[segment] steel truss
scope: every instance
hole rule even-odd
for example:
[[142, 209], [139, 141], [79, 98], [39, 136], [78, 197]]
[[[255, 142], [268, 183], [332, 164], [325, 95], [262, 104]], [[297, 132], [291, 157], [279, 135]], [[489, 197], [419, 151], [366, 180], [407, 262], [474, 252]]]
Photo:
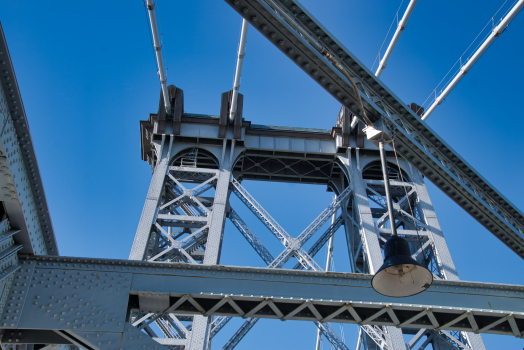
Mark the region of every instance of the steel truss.
[[[344, 201], [348, 198], [351, 193], [349, 189], [343, 192], [340, 197], [334, 200], [296, 239], [291, 238], [284, 230], [270, 215], [248, 192], [237, 180], [233, 179], [232, 184], [233, 191], [237, 196], [274, 235], [278, 239], [282, 242], [285, 247], [284, 251], [274, 260], [247, 226], [232, 209], [230, 216], [231, 220], [256, 251], [267, 264], [269, 268], [282, 268], [292, 255], [298, 260], [297, 266], [316, 271], [323, 271], [309, 254], [303, 250], [302, 246], [312, 237], [339, 208]], [[233, 349], [252, 328], [258, 320], [257, 318], [250, 318], [240, 327], [222, 349]], [[336, 349], [347, 349], [344, 343], [332, 329], [328, 323], [323, 323], [315, 322], [316, 325]], [[321, 247], [340, 225], [336, 225], [332, 224], [315, 245], [318, 249], [314, 253], [318, 252]], [[343, 221], [339, 218], [336, 223], [340, 223]]]
[[[169, 136], [169, 142], [164, 136], [161, 144], [156, 147], [158, 159], [149, 191], [130, 256], [130, 259], [137, 259], [149, 261], [182, 262], [193, 264], [218, 264], [227, 203], [230, 172], [226, 169], [208, 169], [196, 168], [198, 149], [194, 148], [187, 153], [178, 156], [176, 161], [171, 159], [171, 152], [173, 145], [173, 136]], [[174, 315], [165, 316], [152, 313], [139, 313], [133, 317], [133, 325], [150, 333], [162, 344], [179, 347], [208, 348], [210, 339], [228, 323], [229, 319], [220, 318], [214, 321], [209, 317], [196, 316], [184, 322]], [[158, 336], [150, 326], [154, 321], [162, 332]], [[182, 166], [173, 166], [169, 164], [179, 164]]]
[[[375, 264], [365, 264], [365, 260], [370, 261], [377, 257], [380, 262], [382, 255], [377, 256], [377, 249], [366, 249], [365, 239], [373, 240], [377, 235], [380, 248], [391, 235], [391, 224], [395, 225], [399, 235], [403, 236], [410, 244], [413, 257], [431, 270], [435, 279], [443, 279], [458, 280], [458, 276], [446, 245], [442, 238], [442, 234], [420, 173], [402, 160], [400, 164], [390, 163], [389, 167], [397, 173], [401, 181], [391, 181], [391, 188], [392, 196], [394, 200], [395, 216], [393, 220], [389, 217], [386, 207], [383, 181], [377, 180], [372, 170], [376, 161], [376, 157], [360, 156], [358, 149], [348, 162], [353, 171], [350, 183], [355, 188], [355, 193], [367, 196], [368, 200], [356, 200], [350, 203], [348, 210], [348, 223], [346, 227], [351, 263], [357, 273], [374, 273]], [[396, 349], [403, 346], [400, 342], [396, 344], [394, 338], [388, 339], [388, 330], [375, 327], [364, 326], [367, 343], [374, 342], [381, 348], [391, 348]], [[465, 348], [484, 348], [482, 341], [476, 334], [458, 334], [447, 342], [453, 345], [459, 342]], [[448, 333], [437, 332], [436, 337], [431, 334], [435, 331], [429, 331], [423, 334], [435, 341], [452, 336]], [[362, 225], [365, 221], [369, 222], [373, 221], [373, 225]], [[375, 242], [370, 242], [370, 246], [376, 246]], [[367, 217], [361, 213], [369, 213]], [[396, 332], [390, 329], [389, 333]], [[402, 170], [401, 165], [407, 170]], [[410, 350], [411, 345], [407, 344]]]
[[[371, 276], [362, 274], [221, 266], [81, 258], [47, 257], [23, 257], [14, 276], [15, 282], [9, 293], [9, 301], [1, 316], [5, 331], [2, 341], [6, 343], [25, 343], [29, 340], [47, 343], [72, 343], [87, 349], [135, 348], [139, 345], [160, 349], [162, 344], [180, 344], [177, 339], [155, 341], [128, 322], [129, 315], [140, 313], [191, 315], [197, 314], [207, 317], [213, 315], [366, 324], [441, 330], [472, 331], [478, 333], [510, 334], [520, 337], [524, 336], [524, 313], [511, 311], [524, 308], [524, 287], [520, 286], [458, 281], [437, 280], [427, 292], [410, 298], [409, 303], [376, 294], [370, 285]], [[493, 308], [486, 307], [489, 300]], [[97, 297], [103, 291], [104, 298]]]
[[[166, 164], [179, 162], [169, 155], [173, 144], [164, 136], [164, 148], [164, 154], [170, 161], [160, 158], [156, 165], [152, 185], [160, 195], [152, 216], [141, 216], [154, 218], [149, 225], [148, 242], [142, 259], [148, 261], [181, 262], [196, 264], [202, 263], [209, 249], [216, 252], [220, 249], [208, 244], [209, 226], [208, 222], [213, 219], [220, 224], [215, 245], [220, 246], [223, 232], [223, 221], [227, 216], [234, 225], [267, 265], [271, 269], [282, 269], [292, 256], [298, 260], [294, 268], [316, 271], [322, 270], [313, 258], [340, 226], [345, 226], [351, 265], [356, 273], [373, 273], [382, 263], [381, 247], [391, 233], [389, 228], [392, 222], [385, 209], [383, 182], [374, 174], [373, 165], [378, 155], [360, 155], [359, 149], [350, 151], [347, 156], [337, 156], [338, 166], [348, 175], [347, 182], [333, 179], [332, 185], [340, 194], [297, 238], [291, 237], [229, 171], [227, 179], [223, 180], [222, 196], [227, 198], [229, 191], [235, 194], [282, 244], [285, 249], [275, 258], [234, 209], [229, 205], [220, 214], [222, 219], [217, 219], [215, 215], [215, 198], [218, 194], [216, 188], [220, 174], [224, 169], [199, 168], [198, 162], [192, 160], [191, 166], [175, 167]], [[392, 192], [395, 199], [395, 224], [400, 235], [404, 236], [412, 246], [413, 257], [430, 268], [438, 279], [458, 279], [420, 174], [401, 158], [401, 164], [390, 163], [391, 170], [397, 169], [397, 180], [392, 181]], [[181, 321], [178, 317], [184, 313], [180, 310], [168, 316], [142, 310], [134, 316], [132, 324], [150, 334], [161, 343], [175, 346], [193, 348], [190, 342], [194, 341], [199, 319], [208, 319], [199, 326], [204, 329], [200, 343], [207, 348], [211, 338], [229, 322], [231, 315], [223, 315], [212, 321], [210, 317], [215, 310], [235, 303], [223, 298], [214, 310], [206, 311], [205, 317], [199, 316]], [[411, 344], [404, 344], [402, 333], [398, 328], [390, 325], [370, 324], [362, 317], [359, 322], [363, 330], [364, 345], [369, 348], [377, 346], [383, 349], [402, 349]], [[481, 338], [474, 334], [459, 333], [444, 333], [439, 327], [429, 328], [418, 338], [425, 336], [427, 344], [446, 343], [451, 348], [456, 347], [481, 349], [483, 345]], [[269, 308], [284, 319], [285, 314], [270, 302], [260, 304], [258, 309], [250, 313], [233, 308], [243, 317], [248, 319], [225, 345], [223, 349], [233, 349], [253, 327], [260, 318], [254, 315], [260, 310]], [[323, 316], [315, 323], [336, 349], [347, 349]], [[230, 167], [233, 154], [238, 154], [241, 161], [244, 147], [228, 147], [225, 142], [222, 151], [222, 164]], [[341, 213], [323, 232], [306, 253], [303, 245], [323, 227], [331, 216], [342, 209]], [[150, 325], [155, 322], [162, 333], [160, 339]], [[158, 171], [163, 177], [163, 182], [156, 179]], [[203, 196], [207, 191], [215, 191], [214, 195]], [[301, 309], [312, 310], [305, 303]], [[406, 323], [407, 328], [407, 332], [414, 327]], [[142, 221], [135, 242], [141, 233]], [[180, 164], [186, 159], [180, 155]], [[134, 256], [141, 256], [134, 251]], [[191, 153], [199, 152], [193, 149]], [[350, 184], [344, 188], [344, 183]]]
[[[7, 216], [0, 217], [1, 342], [4, 348], [20, 349], [20, 344], [58, 344], [85, 349], [169, 349], [208, 350], [214, 337], [234, 316], [248, 319], [223, 348], [232, 350], [261, 318], [313, 321], [335, 349], [348, 349], [329, 323], [358, 324], [361, 328], [359, 343], [366, 349], [423, 349], [430, 345], [439, 349], [485, 349], [480, 333], [504, 334], [524, 338], [524, 287], [460, 281], [426, 189], [422, 173], [519, 255], [524, 257], [524, 216], [438, 137], [302, 7], [295, 0], [226, 0], [232, 7], [344, 105], [335, 127], [330, 131], [252, 125], [237, 118], [232, 126], [222, 117], [183, 114], [183, 91], [172, 86], [167, 89], [174, 115], [162, 109], [141, 124], [142, 157], [153, 166], [154, 171], [129, 258], [124, 260], [32, 256], [58, 254], [44, 199], [38, 194], [42, 186], [22, 110], [7, 116], [5, 137], [14, 138], [15, 154], [22, 154], [24, 166], [11, 167], [2, 184], [13, 205], [6, 205]], [[242, 185], [243, 180], [281, 181], [327, 185], [338, 196], [297, 238], [288, 234]], [[382, 245], [391, 235], [392, 224], [409, 243], [414, 257], [434, 273], [435, 283], [424, 293], [404, 299], [387, 298], [374, 292], [369, 281], [382, 263]], [[355, 79], [368, 114], [377, 125], [381, 123], [393, 133], [400, 160], [389, 150], [388, 160], [393, 176], [394, 217], [389, 217], [385, 204], [383, 183], [374, 163], [378, 158], [377, 150], [363, 139], [358, 127], [352, 134], [344, 118], [350, 112], [359, 115], [354, 93], [342, 76], [308, 41], [313, 39], [339, 60]], [[219, 265], [226, 217], [230, 220], [268, 267], [252, 268]], [[324, 272], [313, 258], [342, 225], [346, 237], [352, 273]], [[274, 256], [231, 206], [228, 198], [233, 192], [284, 247], [281, 253]], [[415, 334], [406, 345], [402, 334]], [[16, 197], [9, 188], [24, 187]], [[10, 64], [5, 77], [15, 77]], [[21, 105], [18, 95], [8, 103]], [[317, 235], [307, 252], [305, 245]], [[19, 201], [25, 193], [28, 201]]]

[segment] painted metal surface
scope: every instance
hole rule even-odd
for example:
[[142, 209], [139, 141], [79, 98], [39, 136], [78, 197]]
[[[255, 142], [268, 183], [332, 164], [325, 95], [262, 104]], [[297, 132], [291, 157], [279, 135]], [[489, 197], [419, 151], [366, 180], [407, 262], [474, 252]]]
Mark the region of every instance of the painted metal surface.
[[[404, 344], [403, 331], [416, 333], [416, 339], [428, 338], [422, 347], [484, 349], [479, 332], [524, 336], [524, 287], [459, 281], [420, 172], [411, 170], [411, 180], [398, 179], [392, 182], [395, 215], [384, 212], [382, 181], [366, 178], [365, 169], [373, 160], [373, 146], [365, 140], [361, 146], [352, 134], [344, 144], [337, 126], [329, 130], [253, 125], [244, 121], [240, 139], [234, 141], [232, 127], [227, 127], [225, 139], [217, 138], [219, 125], [217, 117], [183, 114], [180, 135], [160, 134], [157, 124], [142, 128], [153, 154], [149, 160], [155, 169], [129, 261], [80, 258], [24, 257], [20, 262], [16, 253], [57, 254], [36, 164], [25, 117], [17, 89], [12, 100], [8, 97], [14, 76], [11, 68], [2, 79], [4, 120], [1, 162], [9, 163], [9, 172], [0, 194], [25, 207], [27, 216], [10, 209], [10, 220], [0, 221], [0, 285], [3, 289], [0, 328], [5, 330], [2, 340], [5, 344], [41, 343], [74, 345], [87, 349], [138, 348], [207, 350], [213, 337], [235, 316], [249, 319], [224, 347], [232, 350], [260, 318], [313, 321], [336, 349], [348, 349], [327, 322], [353, 323], [362, 326], [362, 344], [387, 350], [412, 348], [416, 341]], [[493, 223], [511, 237], [507, 244], [522, 255], [524, 217], [408, 109], [296, 1], [268, 1], [288, 11], [299, 25], [310, 25], [324, 46], [329, 46], [356, 79], [368, 114], [394, 131], [398, 152], [496, 234]], [[437, 280], [427, 293], [403, 299], [387, 298], [372, 291], [369, 275], [322, 271], [313, 257], [344, 223], [353, 272], [374, 273], [382, 263], [382, 244], [391, 234], [392, 220], [415, 249], [413, 257], [429, 265]], [[351, 111], [358, 113], [349, 84], [263, 0], [228, 0], [243, 16]], [[242, 179], [315, 183], [337, 188], [338, 197], [298, 237], [291, 237], [241, 185]], [[224, 225], [227, 215], [270, 268], [250, 268], [219, 265]], [[275, 259], [229, 205], [230, 191], [236, 194], [284, 246], [283, 252]], [[333, 221], [307, 253], [303, 247], [333, 215]], [[298, 259], [294, 270], [280, 269], [292, 258]]]
[[[329, 47], [330, 53], [344, 64], [344, 68], [351, 74], [359, 87], [365, 110], [370, 119], [374, 122], [381, 120], [393, 131], [398, 153], [409, 161], [438, 187], [518, 255], [524, 258], [524, 214], [499, 192], [474, 169], [393, 93], [331, 34], [297, 1], [273, 0], [295, 19], [294, 25], [300, 25], [304, 30], [314, 32], [314, 36], [323, 47]], [[263, 0], [225, 0], [229, 4], [255, 28], [336, 99], [354, 114], [360, 115], [353, 90], [339, 71], [334, 68], [313, 46]]]
[[14, 229], [20, 230], [15, 236], [16, 241], [23, 245], [23, 253], [58, 255], [58, 249], [45, 196], [27, 119], [3, 30], [0, 25], [0, 61], [2, 65], [2, 74], [0, 74], [0, 124], [1, 135], [0, 156], [0, 196], [9, 215], [11, 224]]
[[[120, 332], [124, 331], [125, 308], [109, 306], [128, 302], [132, 295], [144, 294], [169, 295], [169, 306], [163, 313], [220, 315], [283, 319], [326, 321], [442, 329], [468, 330], [483, 333], [510, 334], [521, 337], [524, 329], [524, 286], [458, 281], [436, 280], [426, 293], [400, 299], [382, 296], [371, 289], [371, 275], [315, 271], [298, 271], [226, 266], [209, 266], [185, 264], [80, 258], [50, 257], [24, 257], [21, 261], [21, 269], [16, 272], [15, 279], [19, 285], [13, 285], [10, 296], [16, 297], [1, 315], [5, 328], [68, 329], [102, 330]], [[90, 287], [99, 288], [104, 300], [94, 300]], [[73, 282], [64, 284], [53, 283], [64, 278]], [[21, 310], [32, 310], [31, 319]], [[223, 300], [222, 307], [214, 307]]]

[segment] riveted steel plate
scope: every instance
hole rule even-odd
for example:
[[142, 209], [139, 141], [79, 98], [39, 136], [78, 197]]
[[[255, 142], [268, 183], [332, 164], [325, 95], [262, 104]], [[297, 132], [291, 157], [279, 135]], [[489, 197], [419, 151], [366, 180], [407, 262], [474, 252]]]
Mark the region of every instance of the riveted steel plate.
[[126, 323], [124, 333], [122, 339], [120, 350], [128, 350], [143, 349], [150, 350], [154, 349], [163, 350], [167, 350], [167, 348], [154, 341], [153, 339], [144, 333], [143, 333], [131, 325]]
[[121, 345], [122, 337], [122, 332], [99, 332], [91, 331], [93, 332], [77, 331], [69, 331], [69, 335], [77, 340], [81, 341], [86, 344], [92, 346], [97, 349], [110, 350], [119, 350]]
[[170, 306], [169, 301], [169, 295], [165, 294], [147, 293], [139, 293], [139, 299], [140, 311], [145, 312], [150, 312], [151, 309], [156, 313], [161, 313], [165, 310]]
[[15, 330], [6, 330], [2, 338], [2, 344], [73, 344], [71, 342], [55, 332], [50, 330], [37, 330], [17, 329]]
[[43, 268], [36, 266], [27, 295], [27, 300], [18, 328], [37, 329], [78, 330], [86, 331], [103, 329], [107, 332], [121, 332], [124, 326], [131, 280], [131, 274], [113, 272], [52, 268]]
[[16, 271], [6, 303], [2, 314], [0, 323], [3, 328], [18, 328], [18, 326], [26, 298], [36, 262], [32, 261], [22, 261], [20, 264], [21, 268]]

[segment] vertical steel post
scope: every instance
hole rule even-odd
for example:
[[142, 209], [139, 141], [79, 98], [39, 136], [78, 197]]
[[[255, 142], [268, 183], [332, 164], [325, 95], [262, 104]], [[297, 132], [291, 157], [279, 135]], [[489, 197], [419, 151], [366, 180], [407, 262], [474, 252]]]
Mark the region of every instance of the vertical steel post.
[[[362, 171], [357, 157], [359, 150], [355, 148], [354, 152], [349, 148], [347, 157], [339, 157], [339, 159], [346, 168], [350, 184], [353, 188], [354, 192], [354, 204], [357, 208], [357, 217], [360, 227], [360, 233], [364, 249], [364, 254], [367, 259], [368, 268], [370, 274], [374, 274], [383, 264], [383, 260], [382, 253], [379, 242], [379, 232], [374, 222], [369, 202], [367, 195], [365, 183], [362, 176]], [[388, 349], [401, 350], [405, 350], [406, 348], [401, 329], [393, 327], [383, 327], [387, 332], [386, 340]]]
[[[433, 241], [435, 252], [438, 258], [440, 264], [440, 268], [446, 280], [459, 280], [458, 274], [439, 223], [422, 176], [419, 171], [410, 166], [412, 176], [412, 180], [417, 194], [418, 202], [417, 207], [422, 216]], [[481, 335], [469, 332], [464, 334], [473, 349], [485, 350], [486, 348]]]
[[[231, 178], [231, 172], [232, 166], [231, 161], [232, 157], [225, 157], [220, 167], [211, 216], [209, 230], [203, 263], [203, 265], [215, 265], [219, 263], [226, 215], [226, 209], [228, 202], [229, 192], [229, 185]], [[193, 325], [187, 350], [207, 350], [210, 346], [210, 336], [212, 317], [207, 317], [198, 315], [193, 318]], [[233, 153], [233, 145], [231, 151]]]
[[155, 167], [153, 175], [141, 216], [129, 257], [129, 260], [143, 260], [146, 256], [150, 239], [151, 227], [155, 222], [159, 200], [160, 200], [170, 158], [170, 151], [173, 140], [173, 137], [170, 137], [170, 147], [159, 147], [159, 158]]
[[387, 207], [391, 226], [392, 236], [397, 236], [397, 232], [395, 223], [395, 219], [394, 215], [393, 206], [390, 190], [389, 176], [387, 166], [387, 162], [384, 147], [384, 143], [380, 141], [379, 145], [380, 155], [381, 160], [385, 191], [387, 203]]
[[360, 327], [359, 332], [357, 343], [356, 350], [360, 350], [362, 342], [363, 333], [362, 331], [362, 327], [361, 329]]

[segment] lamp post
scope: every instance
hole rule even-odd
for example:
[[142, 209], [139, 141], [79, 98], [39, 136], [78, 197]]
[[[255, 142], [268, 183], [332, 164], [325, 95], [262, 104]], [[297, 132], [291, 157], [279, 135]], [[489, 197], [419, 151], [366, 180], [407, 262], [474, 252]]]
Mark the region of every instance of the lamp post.
[[384, 146], [392, 140], [387, 132], [373, 128], [375, 127], [369, 127], [365, 129], [368, 139], [373, 143], [379, 147], [383, 175], [387, 206], [392, 235], [385, 244], [384, 249], [384, 263], [376, 273], [372, 280], [372, 287], [379, 293], [387, 296], [396, 297], [405, 297], [417, 294], [424, 291], [432, 284], [433, 276], [431, 272], [411, 257], [409, 245], [407, 241], [397, 235], [393, 206], [390, 188], [390, 183]]

